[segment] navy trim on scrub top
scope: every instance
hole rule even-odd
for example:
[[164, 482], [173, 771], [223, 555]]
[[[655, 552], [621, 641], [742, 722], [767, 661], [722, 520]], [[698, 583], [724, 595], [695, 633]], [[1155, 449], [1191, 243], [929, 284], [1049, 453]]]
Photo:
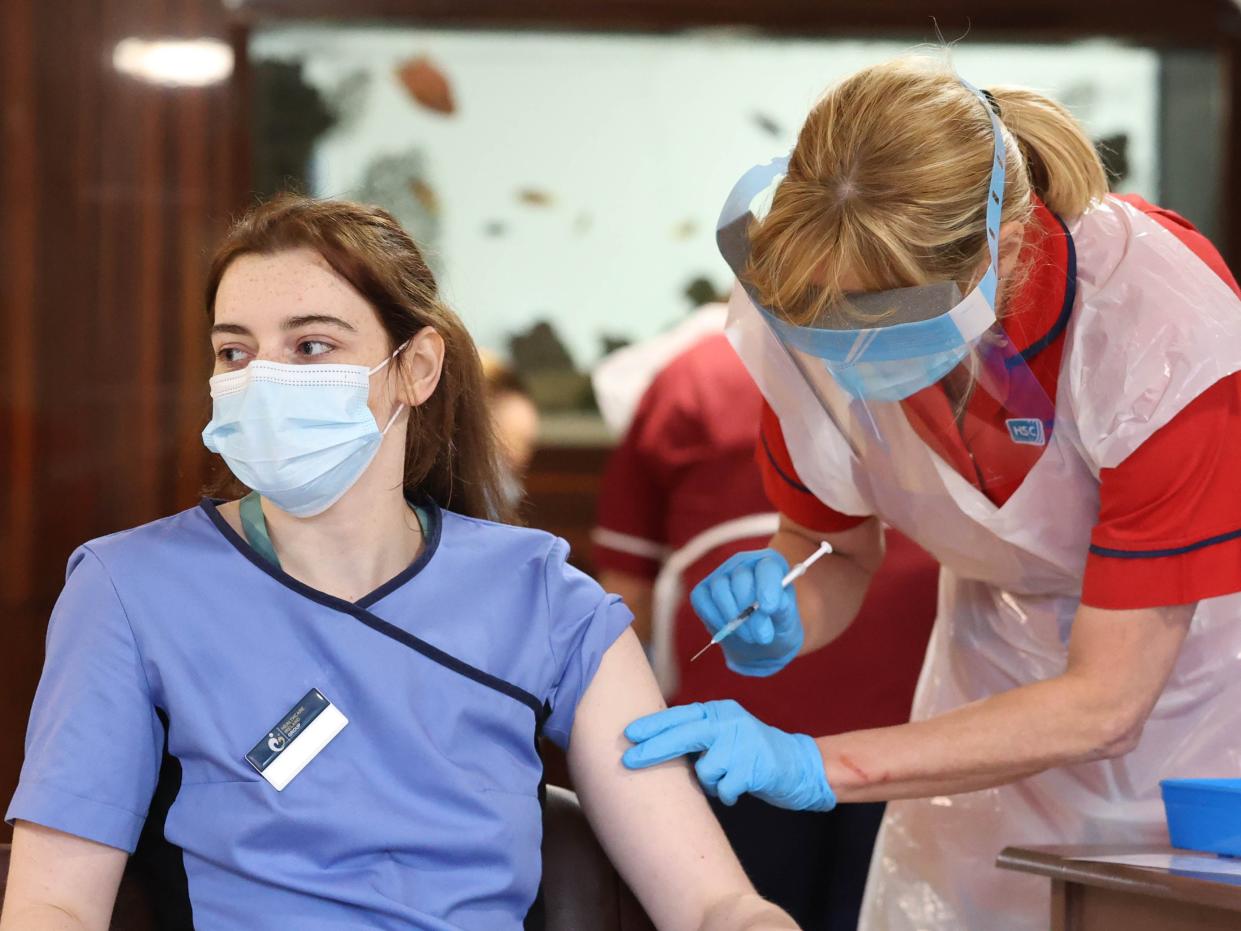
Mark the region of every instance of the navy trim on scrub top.
[[1091, 545], [1088, 550], [1091, 554], [1108, 557], [1128, 559], [1158, 558], [1183, 555], [1192, 552], [1214, 545], [1241, 538], [1241, 529], [1218, 535], [1179, 547], [1156, 550], [1133, 550], [1117, 549]]
[[218, 511], [219, 500], [204, 499], [199, 505], [227, 541], [248, 560], [281, 584], [308, 599], [329, 608], [351, 616], [368, 627], [410, 648], [431, 660], [467, 678], [527, 705], [534, 713], [537, 727], [541, 728], [546, 718], [545, 703], [520, 687], [475, 667], [453, 656], [370, 612], [369, 606], [408, 582], [428, 564], [438, 547], [442, 536], [443, 516], [437, 504], [429, 499], [422, 503], [431, 518], [432, 529], [421, 554], [406, 570], [355, 603], [315, 589], [291, 576], [258, 554], [232, 527]]

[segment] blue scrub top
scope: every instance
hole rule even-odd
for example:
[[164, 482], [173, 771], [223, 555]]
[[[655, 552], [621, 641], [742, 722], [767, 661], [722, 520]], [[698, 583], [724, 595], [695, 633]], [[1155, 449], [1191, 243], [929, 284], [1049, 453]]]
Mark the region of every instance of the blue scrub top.
[[[208, 502], [171, 518], [91, 542], [75, 552], [48, 630], [46, 663], [30, 717], [22, 779], [6, 814], [133, 852], [147, 816], [167, 809], [163, 832], [182, 860], [194, 926], [199, 929], [500, 929], [519, 928], [537, 893], [541, 870], [541, 764], [534, 741], [539, 729], [562, 747], [568, 743], [576, 708], [607, 649], [632, 621], [625, 606], [567, 563], [568, 544], [543, 532], [485, 522], [429, 507], [432, 526], [423, 554], [406, 571], [354, 604], [309, 588], [258, 556]], [[350, 721], [281, 793], [262, 779], [244, 757], [311, 688], [318, 688]]]

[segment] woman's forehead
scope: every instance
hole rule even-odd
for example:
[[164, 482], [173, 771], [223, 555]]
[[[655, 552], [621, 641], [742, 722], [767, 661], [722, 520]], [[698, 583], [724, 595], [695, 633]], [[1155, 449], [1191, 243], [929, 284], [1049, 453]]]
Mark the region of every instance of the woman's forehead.
[[265, 323], [277, 324], [289, 318], [329, 315], [341, 318], [361, 332], [369, 328], [381, 329], [375, 313], [366, 300], [315, 251], [306, 247], [269, 254], [245, 254], [236, 259], [223, 274], [217, 293], [214, 310], [216, 323], [236, 323], [258, 328]]

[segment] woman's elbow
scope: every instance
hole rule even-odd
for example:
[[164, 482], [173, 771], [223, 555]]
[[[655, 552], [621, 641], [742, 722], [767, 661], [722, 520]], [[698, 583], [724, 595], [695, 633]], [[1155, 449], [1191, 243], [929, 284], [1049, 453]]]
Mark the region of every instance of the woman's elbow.
[[1147, 717], [1147, 710], [1123, 707], [1096, 711], [1093, 717], [1082, 762], [1113, 759], [1126, 755], [1136, 749], [1141, 739]]

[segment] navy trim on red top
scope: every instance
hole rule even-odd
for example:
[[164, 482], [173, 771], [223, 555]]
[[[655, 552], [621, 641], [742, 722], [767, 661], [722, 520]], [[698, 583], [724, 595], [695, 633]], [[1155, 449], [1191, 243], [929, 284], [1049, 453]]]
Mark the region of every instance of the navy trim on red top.
[[1066, 281], [1064, 297], [1060, 311], [1054, 323], [1044, 335], [1021, 352], [1019, 357], [1028, 362], [1054, 342], [1063, 332], [1068, 325], [1075, 302], [1077, 282], [1077, 274], [1075, 244], [1066, 224], [1057, 214], [1051, 213], [1063, 232], [1066, 242]]
[[764, 451], [769, 461], [776, 472], [788, 485], [801, 492], [812, 495], [814, 494], [810, 489], [791, 476], [784, 470], [776, 459], [770, 448], [764, 431], [760, 431], [760, 440]]
[[1089, 552], [1094, 555], [1116, 558], [1129, 559], [1158, 558], [1182, 555], [1236, 539], [1241, 538], [1241, 529], [1214, 536], [1180, 547], [1155, 550], [1131, 550], [1103, 547], [1096, 545], [1090, 545]]

